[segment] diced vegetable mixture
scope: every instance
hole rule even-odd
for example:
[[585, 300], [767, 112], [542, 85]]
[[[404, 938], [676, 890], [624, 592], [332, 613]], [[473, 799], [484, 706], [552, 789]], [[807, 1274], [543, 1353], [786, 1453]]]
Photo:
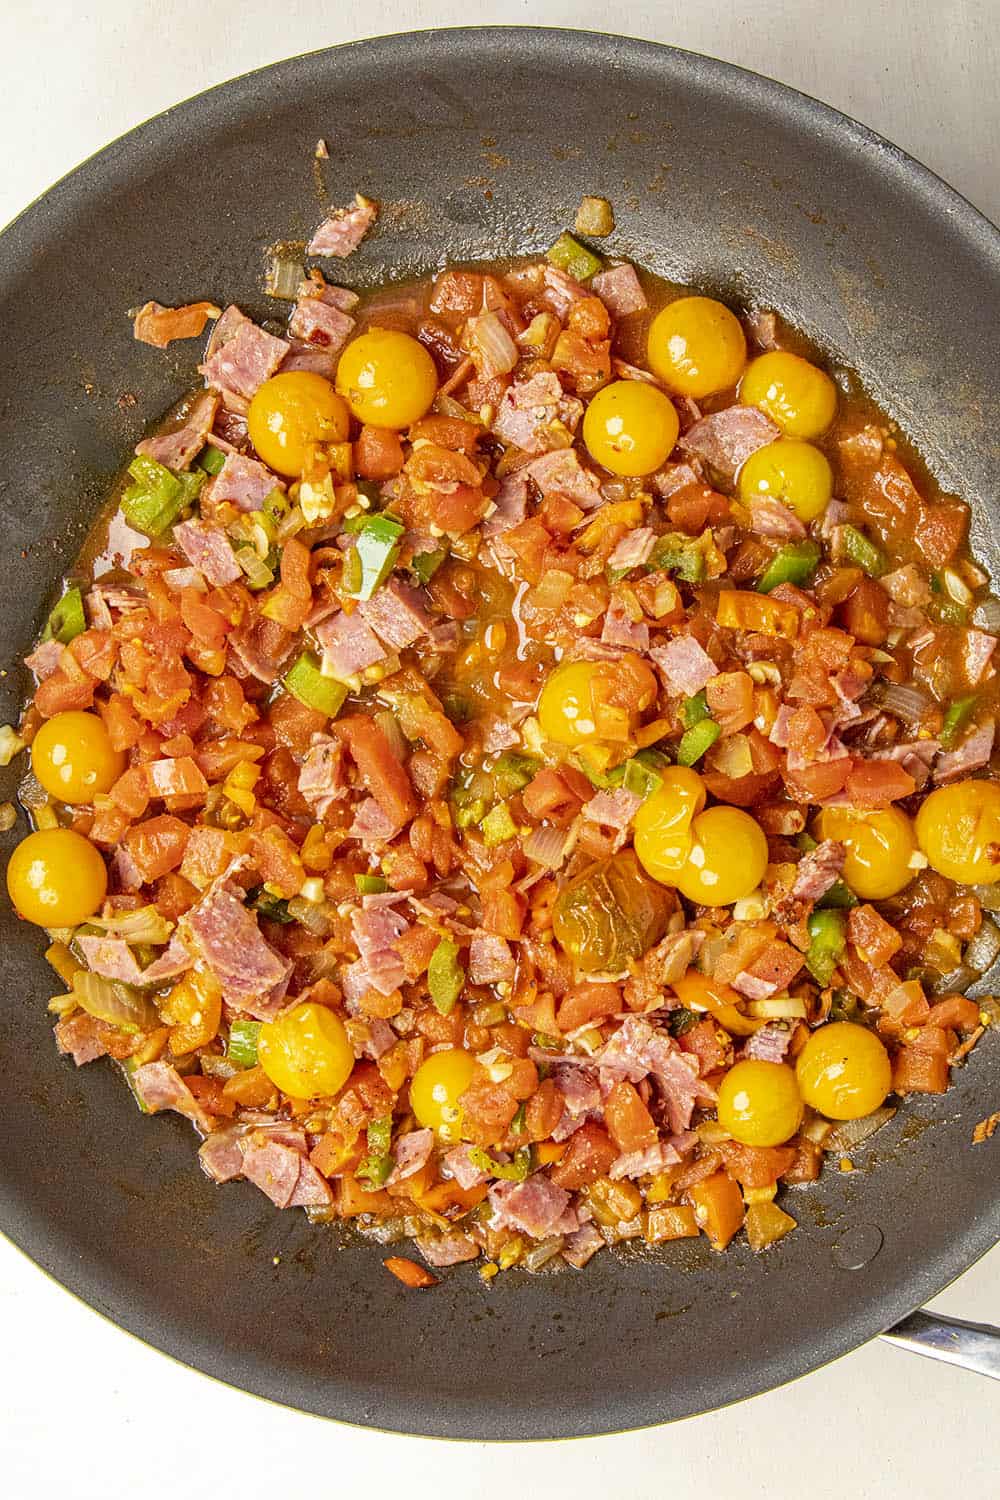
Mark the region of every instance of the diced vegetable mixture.
[[[38, 683], [18, 729], [0, 732], [4, 764], [29, 749], [21, 799], [35, 826], [10, 856], [7, 886], [18, 914], [48, 932], [57, 1046], [79, 1065], [110, 1055], [144, 1111], [177, 1110], [196, 1126], [201, 1168], [219, 1184], [240, 1178], [316, 1221], [350, 1220], [384, 1246], [410, 1239], [432, 1269], [478, 1259], [482, 1276], [562, 1260], [579, 1269], [606, 1244], [704, 1236], [720, 1251], [743, 1229], [757, 1252], [795, 1227], [795, 1192], [860, 1145], [910, 1093], [939, 1094], [998, 1010], [966, 993], [1000, 951], [1000, 785], [992, 778], [1000, 607], [966, 548], [967, 506], [928, 483], [891, 423], [777, 319], [666, 285], [566, 231], [545, 256], [483, 270], [458, 268], [363, 299], [282, 253], [271, 264], [268, 287], [293, 304], [286, 325], [208, 303], [140, 309], [136, 337], [159, 347], [212, 326], [198, 388], [137, 454], [28, 663]], [[317, 229], [310, 256], [347, 257], [375, 220], [378, 205], [360, 197]], [[435, 1275], [402, 1254], [385, 1263], [407, 1288], [433, 1286]], [[577, 231], [611, 234], [611, 207], [585, 199]]]

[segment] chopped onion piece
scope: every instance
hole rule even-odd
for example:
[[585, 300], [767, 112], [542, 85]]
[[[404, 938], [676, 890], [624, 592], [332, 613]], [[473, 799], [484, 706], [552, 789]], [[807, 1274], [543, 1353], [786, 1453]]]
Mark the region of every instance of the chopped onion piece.
[[265, 290], [268, 295], [279, 300], [296, 301], [305, 274], [303, 265], [299, 256], [290, 254], [280, 249], [271, 251], [265, 278]]
[[555, 870], [560, 867], [566, 858], [571, 833], [566, 828], [546, 827], [538, 827], [528, 836], [523, 845], [523, 852], [528, 859], [549, 869]]
[[973, 615], [973, 624], [978, 628], [986, 632], [995, 634], [1000, 632], [1000, 599], [991, 596], [981, 601], [977, 606]]
[[21, 751], [26, 748], [27, 742], [19, 736], [12, 726], [4, 724], [0, 726], [0, 768], [6, 768]]
[[559, 1235], [542, 1241], [525, 1255], [521, 1264], [529, 1271], [538, 1271], [563, 1249], [565, 1242], [565, 1236]]
[[884, 689], [879, 705], [882, 710], [904, 720], [914, 722], [922, 719], [931, 705], [929, 697], [921, 690], [911, 685], [898, 684], [892, 683]]
[[934, 995], [940, 995], [956, 993], [963, 994], [981, 975], [966, 963], [962, 963], [948, 972], [940, 975], [931, 981], [928, 987]]
[[823, 1147], [825, 1151], [837, 1154], [847, 1153], [854, 1149], [892, 1119], [896, 1112], [896, 1108], [889, 1106], [882, 1106], [869, 1115], [856, 1119], [837, 1123], [824, 1140]]
[[124, 1029], [133, 1030], [148, 1029], [157, 1023], [158, 1013], [151, 1000], [133, 989], [120, 983], [113, 983], [82, 968], [73, 975], [73, 994], [80, 1006], [94, 1018]]
[[767, 1020], [778, 1019], [805, 1019], [807, 1015], [807, 1007], [804, 998], [787, 996], [777, 996], [749, 1002], [747, 1006], [747, 1013], [754, 1018]]
[[947, 593], [953, 601], [966, 608], [973, 603], [973, 594], [961, 577], [953, 568], [947, 567], [941, 570], [941, 580]]
[[135, 910], [118, 912], [106, 918], [96, 916], [89, 919], [89, 925], [97, 927], [134, 945], [159, 945], [167, 943], [173, 930], [174, 924], [166, 920], [154, 905], [148, 905]]
[[333, 930], [333, 910], [329, 902], [325, 901], [321, 904], [314, 904], [302, 896], [297, 896], [288, 901], [288, 912], [291, 917], [300, 923], [316, 936], [325, 937]]
[[983, 910], [993, 912], [1000, 912], [1000, 882], [988, 884], [978, 885], [971, 887], [972, 893], [978, 899]]

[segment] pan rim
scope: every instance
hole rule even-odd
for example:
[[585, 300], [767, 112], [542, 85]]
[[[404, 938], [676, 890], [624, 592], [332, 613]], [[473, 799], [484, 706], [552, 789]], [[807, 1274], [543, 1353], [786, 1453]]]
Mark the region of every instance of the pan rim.
[[[249, 96], [257, 79], [321, 67], [324, 59], [353, 52], [389, 67], [395, 54], [419, 49], [429, 62], [456, 47], [486, 50], [497, 36], [558, 63], [568, 45], [594, 64], [620, 48], [631, 65], [699, 73], [721, 90], [732, 89], [800, 126], [806, 120], [819, 136], [849, 141], [895, 176], [907, 196], [946, 216], [979, 256], [991, 262], [1000, 285], [1000, 229], [934, 172], [864, 125], [807, 94], [729, 62], [646, 40], [574, 28], [484, 26], [427, 29], [342, 43], [257, 68], [192, 96], [129, 130], [81, 162], [23, 209], [0, 234], [10, 271], [2, 279], [16, 279], [36, 244], [50, 243], [52, 222], [64, 217], [130, 152], [168, 143], [174, 122], [209, 121], [222, 99]], [[324, 1386], [311, 1401], [304, 1385], [290, 1393], [282, 1373], [255, 1359], [236, 1359], [214, 1346], [201, 1348], [191, 1330], [176, 1322], [151, 1329], [143, 1312], [112, 1296], [109, 1267], [79, 1265], [66, 1236], [60, 1237], [49, 1216], [12, 1192], [0, 1199], [0, 1228], [19, 1250], [67, 1290], [126, 1331], [183, 1364], [253, 1395], [353, 1424], [418, 1435], [503, 1440], [544, 1439], [635, 1430], [663, 1422], [651, 1399], [639, 1414], [636, 1399], [589, 1412], [582, 1426], [569, 1428], [556, 1406], [542, 1413], [534, 1431], [524, 1432], [516, 1414], [484, 1413], [463, 1396], [445, 1434], [428, 1399], [416, 1396], [375, 1416], [359, 1385]], [[915, 1272], [883, 1302], [876, 1319], [869, 1312], [846, 1319], [817, 1360], [803, 1349], [764, 1356], [748, 1378], [728, 1381], [725, 1398], [701, 1410], [715, 1409], [785, 1383], [851, 1350], [899, 1320], [971, 1266], [1000, 1237], [1000, 1203], [967, 1224], [930, 1266], [922, 1266], [922, 1290], [911, 1295]], [[0, 1159], [0, 1187], [5, 1176]]]

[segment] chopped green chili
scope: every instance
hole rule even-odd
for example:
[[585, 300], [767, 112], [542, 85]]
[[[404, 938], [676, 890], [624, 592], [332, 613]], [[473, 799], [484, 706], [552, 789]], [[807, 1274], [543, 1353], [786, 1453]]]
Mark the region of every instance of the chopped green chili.
[[488, 847], [495, 847], [517, 836], [517, 827], [506, 803], [500, 802], [481, 820], [480, 829]]
[[247, 904], [268, 920], [282, 924], [290, 924], [295, 920], [288, 912], [288, 904], [287, 900], [272, 895], [263, 887], [252, 888], [248, 894]]
[[818, 907], [824, 909], [849, 909], [858, 905], [858, 899], [843, 880], [838, 878], [817, 903]]
[[284, 688], [305, 705], [331, 717], [336, 717], [347, 696], [348, 689], [340, 682], [322, 675], [317, 657], [312, 653], [305, 650], [297, 659], [283, 679]]
[[532, 779], [538, 770], [540, 763], [535, 757], [511, 751], [506, 751], [499, 756], [490, 773], [496, 793], [502, 798], [506, 798], [523, 789]]
[[348, 555], [349, 567], [345, 569], [345, 580], [350, 594], [363, 601], [369, 600], [390, 574], [398, 556], [401, 538], [405, 529], [403, 525], [384, 514], [367, 515], [357, 533], [353, 549]]
[[946, 712], [939, 741], [946, 750], [952, 748], [961, 731], [965, 728], [971, 719], [977, 703], [977, 695], [970, 695], [952, 702]]
[[233, 1021], [230, 1027], [227, 1055], [228, 1059], [241, 1068], [248, 1069], [256, 1066], [258, 1059], [258, 1041], [261, 1023], [241, 1018]]
[[704, 553], [697, 540], [677, 534], [666, 534], [655, 545], [647, 566], [652, 570], [662, 570], [675, 573], [683, 581], [694, 583], [703, 581], [705, 577], [705, 560]]
[[668, 764], [667, 758], [660, 752], [650, 749], [643, 749], [625, 763], [623, 782], [625, 789], [645, 799], [654, 793], [662, 783], [662, 768]]
[[794, 839], [795, 846], [803, 853], [810, 853], [818, 847], [818, 843], [816, 839], [806, 831], [802, 831]]
[[133, 460], [128, 471], [134, 482], [124, 492], [121, 499], [122, 514], [130, 526], [150, 537], [158, 536], [177, 520], [183, 510], [194, 503], [207, 476], [204, 470], [176, 474], [153, 459], [140, 455]]
[[703, 719], [685, 732], [678, 747], [677, 758], [678, 765], [694, 766], [721, 735], [721, 728], [713, 719]]
[[602, 269], [603, 261], [567, 231], [563, 231], [545, 254], [550, 263], [579, 281], [584, 282]]
[[806, 955], [806, 966], [814, 979], [822, 986], [828, 985], [844, 952], [846, 944], [846, 920], [841, 910], [815, 910], [808, 919], [807, 925], [810, 937], [810, 946]]
[[667, 1018], [668, 1028], [672, 1036], [677, 1037], [683, 1035], [705, 1018], [684, 1007], [678, 1007], [669, 1011]]
[[226, 459], [226, 454], [214, 444], [208, 443], [202, 451], [197, 461], [199, 467], [212, 476], [217, 475], [223, 467]]
[[626, 772], [626, 763], [621, 763], [607, 771], [602, 771], [591, 765], [585, 757], [572, 752], [569, 758], [572, 765], [583, 773], [594, 787], [598, 790], [610, 790], [623, 784]]
[[564, 1050], [563, 1043], [561, 1039], [542, 1032], [537, 1032], [532, 1034], [531, 1040], [533, 1045], [543, 1049], [558, 1052]]
[[465, 972], [459, 962], [460, 946], [450, 939], [442, 938], [431, 956], [427, 972], [428, 986], [431, 998], [437, 1010], [443, 1015], [450, 1014], [460, 995], [465, 982]]
[[363, 895], [370, 894], [379, 894], [387, 892], [389, 888], [388, 882], [380, 876], [368, 874], [355, 874], [355, 885], [358, 892]]
[[870, 577], [878, 578], [886, 571], [886, 558], [884, 552], [857, 528], [846, 523], [839, 528], [844, 555]]
[[501, 1163], [494, 1158], [484, 1149], [478, 1146], [470, 1146], [467, 1153], [469, 1162], [481, 1172], [493, 1177], [508, 1181], [523, 1182], [531, 1171], [532, 1154], [530, 1146], [521, 1147], [515, 1152], [513, 1160], [509, 1163]]
[[421, 584], [427, 584], [445, 560], [448, 554], [446, 547], [414, 555], [409, 564], [409, 567]]
[[707, 701], [706, 690], [702, 689], [695, 695], [685, 700], [682, 709], [683, 722], [686, 728], [691, 728], [705, 719], [712, 717]]
[[523, 1134], [526, 1128], [526, 1101], [521, 1101], [511, 1123], [510, 1128], [511, 1134]]
[[966, 607], [957, 601], [947, 596], [938, 596], [931, 599], [927, 605], [927, 613], [934, 622], [946, 626], [962, 626], [966, 624], [968, 619], [968, 611]]
[[819, 547], [815, 542], [807, 540], [783, 546], [774, 556], [756, 586], [759, 592], [768, 593], [782, 583], [804, 585], [809, 583], [818, 565], [821, 553]]
[[81, 589], [75, 586], [67, 589], [50, 614], [44, 634], [44, 639], [54, 639], [65, 645], [87, 629], [87, 625]]
[[372, 1118], [367, 1128], [367, 1155], [356, 1170], [355, 1176], [367, 1178], [372, 1189], [381, 1188], [392, 1172], [393, 1162], [390, 1151], [392, 1128], [392, 1114]]

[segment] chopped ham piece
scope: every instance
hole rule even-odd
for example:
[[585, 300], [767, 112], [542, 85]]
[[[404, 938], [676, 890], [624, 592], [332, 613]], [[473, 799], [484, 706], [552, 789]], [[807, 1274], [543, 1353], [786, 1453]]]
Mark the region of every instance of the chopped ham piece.
[[278, 1208], [328, 1205], [333, 1198], [328, 1184], [300, 1150], [255, 1131], [242, 1139], [243, 1174], [266, 1194]]
[[879, 580], [881, 586], [895, 603], [907, 608], [917, 608], [925, 604], [930, 598], [931, 591], [928, 581], [915, 564], [908, 564], [882, 576]]
[[749, 503], [753, 533], [773, 540], [792, 541], [804, 539], [807, 534], [806, 527], [795, 513], [780, 501], [768, 496], [753, 496]]
[[479, 1247], [470, 1237], [459, 1231], [453, 1231], [437, 1235], [418, 1236], [415, 1240], [418, 1249], [425, 1260], [438, 1269], [474, 1259], [479, 1255]]
[[714, 1102], [714, 1091], [699, 1077], [697, 1058], [680, 1050], [673, 1038], [657, 1030], [644, 1018], [632, 1015], [627, 1017], [597, 1055], [602, 1073], [614, 1077], [623, 1077], [636, 1084], [652, 1074], [665, 1101], [671, 1131], [675, 1133], [687, 1130], [696, 1101]]
[[470, 1160], [470, 1147], [465, 1144], [455, 1147], [443, 1156], [443, 1164], [448, 1170], [461, 1189], [468, 1190], [489, 1181], [489, 1176]]
[[652, 486], [663, 499], [667, 499], [676, 492], [690, 485], [701, 485], [700, 464], [697, 469], [687, 462], [681, 463], [669, 463], [651, 479]]
[[504, 477], [497, 493], [493, 498], [493, 509], [484, 524], [484, 532], [487, 537], [493, 537], [520, 524], [525, 518], [528, 493], [527, 481], [522, 474], [511, 474]]
[[221, 528], [201, 520], [190, 520], [174, 526], [174, 540], [184, 555], [208, 582], [216, 586], [222, 586], [234, 582], [243, 575], [228, 536]]
[[762, 412], [755, 407], [735, 405], [709, 415], [696, 422], [681, 439], [679, 445], [686, 453], [695, 455], [709, 465], [723, 481], [732, 486], [741, 465], [758, 449], [776, 440], [781, 435], [778, 427]]
[[289, 350], [289, 344], [259, 328], [236, 307], [229, 307], [216, 326], [205, 362], [200, 368], [207, 384], [220, 391], [227, 405], [231, 403], [229, 398], [236, 397], [236, 408], [244, 410], [263, 382], [276, 372]]
[[[872, 752], [871, 759], [887, 759], [897, 761], [913, 779], [916, 790], [922, 790], [930, 776], [931, 767], [941, 747], [939, 740], [930, 739], [903, 742], [890, 747]], [[877, 719], [871, 728], [875, 729], [877, 723]]]
[[402, 915], [386, 905], [369, 908], [366, 897], [366, 907], [351, 913], [352, 931], [365, 969], [357, 977], [383, 995], [391, 995], [406, 980], [406, 968], [394, 945], [409, 929], [411, 924]]
[[617, 573], [623, 573], [644, 564], [648, 559], [656, 542], [656, 536], [652, 529], [647, 527], [639, 527], [628, 534], [619, 542], [610, 555], [607, 565], [609, 569]]
[[213, 1121], [201, 1107], [186, 1083], [173, 1066], [165, 1062], [157, 1061], [138, 1066], [131, 1075], [134, 1088], [147, 1111], [154, 1113], [166, 1109], [178, 1112], [188, 1117], [204, 1135], [212, 1130]]
[[[579, 1125], [592, 1112], [601, 1109], [602, 1097], [597, 1073], [583, 1060], [577, 1062], [561, 1061], [556, 1063], [553, 1074], [557, 1086], [563, 1097], [566, 1114]], [[551, 1052], [545, 1059], [551, 1064], [552, 1058]]]
[[321, 375], [332, 382], [334, 380], [338, 361], [337, 353], [328, 348], [293, 341], [278, 373], [302, 371]]
[[543, 267], [543, 278], [547, 299], [558, 317], [565, 318], [573, 304], [590, 295], [587, 288], [567, 273], [547, 261]]
[[570, 1205], [570, 1194], [540, 1174], [535, 1174], [522, 1183], [498, 1182], [491, 1187], [488, 1197], [494, 1211], [493, 1226], [497, 1228], [512, 1228], [537, 1239], [543, 1239], [555, 1231]]
[[976, 687], [987, 674], [997, 642], [996, 637], [975, 629], [969, 629], [964, 632], [965, 639], [963, 657], [965, 674], [971, 686]]
[[[43, 642], [24, 658], [24, 663], [41, 682], [47, 679], [59, 668], [65, 647], [55, 638]], [[106, 628], [111, 628], [111, 619], [109, 614]]]
[[633, 265], [625, 263], [596, 274], [590, 282], [591, 291], [603, 301], [609, 312], [615, 317], [620, 318], [643, 310], [649, 305]]
[[79, 1067], [106, 1055], [106, 1047], [99, 1033], [97, 1021], [88, 1014], [82, 1013], [57, 1022], [54, 1031], [58, 1052], [72, 1056], [75, 1065]]
[[600, 1232], [593, 1223], [585, 1223], [569, 1235], [562, 1251], [563, 1258], [576, 1269], [583, 1269], [596, 1252], [604, 1247], [605, 1242]]
[[428, 1128], [408, 1132], [397, 1140], [395, 1151], [395, 1164], [387, 1181], [388, 1185], [406, 1180], [420, 1170], [429, 1159], [433, 1151], [435, 1139], [434, 1132]]
[[759, 350], [763, 352], [771, 351], [779, 347], [778, 340], [778, 317], [772, 310], [754, 309], [745, 315], [743, 321], [747, 333]]
[[260, 510], [267, 496], [276, 488], [283, 489], [284, 485], [275, 475], [260, 462], [238, 454], [228, 454], [223, 465], [212, 486], [211, 499], [213, 506], [227, 501], [242, 511], [248, 512]]
[[140, 985], [144, 983], [143, 973], [131, 949], [123, 939], [96, 935], [82, 935], [77, 940], [77, 945], [88, 968], [94, 973], [109, 980], [131, 985]]
[[718, 668], [696, 639], [689, 635], [677, 635], [665, 645], [653, 648], [650, 654], [663, 674], [669, 692], [678, 696], [691, 697], [701, 691], [718, 673]]
[[627, 830], [643, 800], [639, 795], [623, 787], [598, 792], [583, 806], [582, 813], [584, 818], [599, 825], [622, 831]]
[[577, 398], [566, 395], [555, 372], [543, 371], [526, 380], [514, 382], [504, 394], [493, 424], [493, 432], [504, 441], [533, 455], [568, 446], [568, 435], [575, 432], [583, 413], [583, 404]]
[[608, 1168], [608, 1175], [614, 1180], [641, 1176], [661, 1171], [680, 1162], [682, 1158], [680, 1153], [670, 1141], [656, 1143], [648, 1147], [619, 1155]]
[[326, 257], [346, 258], [357, 248], [378, 215], [378, 204], [357, 194], [354, 206], [344, 209], [336, 210], [321, 223], [314, 233], [307, 247], [308, 254]]
[[824, 840], [813, 850], [805, 855], [798, 866], [791, 894], [795, 899], [816, 902], [833, 886], [840, 877], [845, 863], [846, 849], [843, 844], [833, 840]]
[[332, 355], [338, 354], [350, 337], [356, 321], [347, 313], [320, 297], [307, 294], [299, 299], [289, 324], [289, 333], [304, 344], [318, 347]]
[[347, 836], [358, 839], [368, 848], [380, 846], [391, 841], [404, 825], [394, 820], [384, 811], [374, 797], [367, 797], [357, 806], [352, 824]]
[[355, 1047], [355, 1055], [376, 1060], [395, 1045], [398, 1038], [389, 1023], [383, 1018], [369, 1018], [366, 1023], [367, 1035], [363, 1037], [360, 1048]]
[[203, 447], [214, 423], [220, 397], [215, 392], [205, 391], [194, 400], [182, 426], [169, 433], [156, 435], [137, 444], [135, 450], [137, 454], [149, 457], [173, 471], [186, 470]]
[[153, 300], [143, 305], [135, 315], [133, 323], [134, 339], [162, 349], [176, 340], [200, 337], [208, 321], [221, 317], [221, 309], [209, 302], [203, 301], [174, 308], [166, 307]]
[[591, 510], [603, 502], [598, 478], [591, 472], [583, 468], [575, 452], [567, 448], [540, 455], [520, 472], [532, 479], [544, 496], [553, 493], [565, 495], [577, 503], [583, 510]]
[[299, 792], [312, 807], [317, 818], [321, 821], [332, 804], [347, 795], [348, 788], [343, 763], [343, 748], [340, 742], [330, 737], [322, 736], [316, 738], [304, 757], [299, 773], [297, 787]]
[[245, 1132], [244, 1126], [233, 1126], [211, 1133], [199, 1149], [199, 1162], [203, 1170], [216, 1183], [221, 1184], [241, 1177], [244, 1171], [243, 1158], [240, 1142]]
[[965, 739], [956, 749], [942, 753], [937, 760], [934, 770], [934, 781], [940, 784], [949, 782], [988, 765], [993, 749], [996, 722], [991, 718], [972, 728]]
[[261, 934], [256, 917], [243, 903], [239, 889], [222, 882], [211, 887], [198, 903], [181, 918], [181, 927], [186, 941], [202, 958], [221, 986], [226, 1003], [261, 1020], [270, 1019], [280, 1009], [293, 965], [274, 951]]
[[359, 611], [350, 614], [340, 611], [321, 622], [315, 629], [316, 638], [323, 649], [323, 662], [325, 672], [341, 680], [347, 679], [357, 675], [386, 658], [386, 652], [376, 635]]
[[757, 1031], [748, 1039], [743, 1052], [744, 1058], [774, 1062], [783, 1062], [791, 1041], [792, 1031], [788, 1026], [777, 1022], [769, 1022]]
[[365, 621], [385, 643], [397, 650], [410, 646], [428, 631], [431, 621], [424, 605], [423, 596], [419, 590], [397, 579], [392, 579], [375, 592], [372, 598], [359, 606], [359, 610]]
[[504, 938], [479, 932], [472, 939], [469, 952], [469, 979], [472, 984], [490, 984], [513, 981], [515, 973], [515, 959], [508, 943]]
[[660, 385], [658, 379], [648, 371], [630, 363], [618, 357], [612, 356], [612, 370], [618, 378], [638, 381], [645, 384]]
[[146, 985], [157, 985], [178, 977], [190, 970], [193, 964], [192, 957], [179, 936], [175, 933], [162, 953], [142, 972], [142, 983]]
[[607, 645], [616, 646], [642, 653], [649, 649], [650, 638], [648, 625], [643, 621], [634, 621], [629, 614], [622, 599], [614, 595], [608, 605], [602, 629], [601, 641]]

